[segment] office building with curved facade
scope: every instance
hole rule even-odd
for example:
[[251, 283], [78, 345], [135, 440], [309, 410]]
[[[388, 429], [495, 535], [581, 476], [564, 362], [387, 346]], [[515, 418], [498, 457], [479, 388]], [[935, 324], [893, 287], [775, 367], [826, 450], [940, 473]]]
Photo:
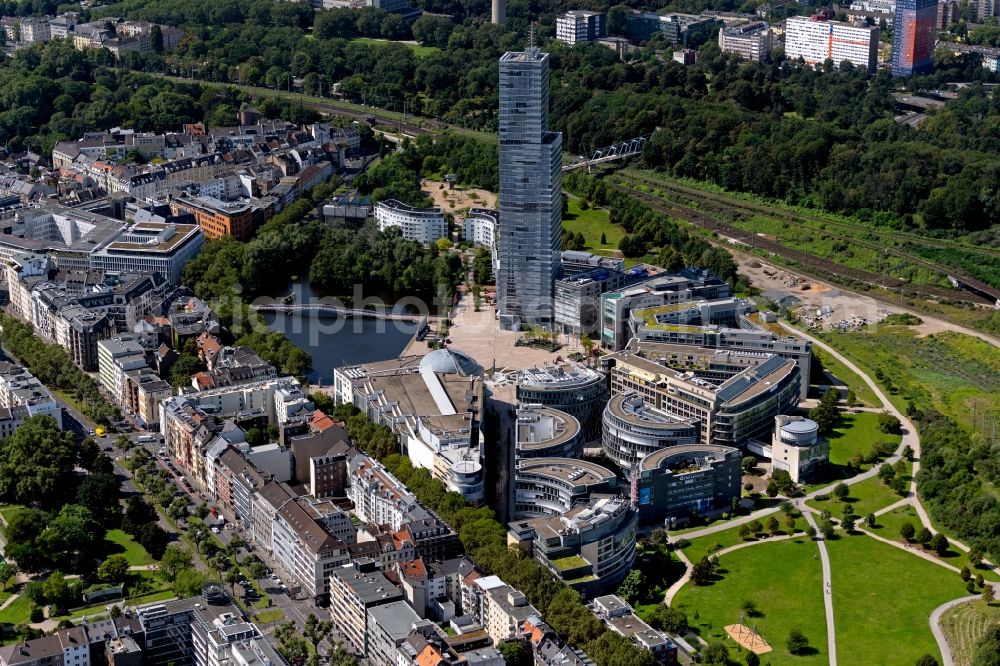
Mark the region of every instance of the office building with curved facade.
[[608, 402], [603, 414], [602, 448], [605, 455], [630, 476], [634, 465], [648, 456], [665, 448], [698, 443], [700, 434], [700, 424], [698, 419], [689, 417], [676, 417], [648, 405], [642, 396], [633, 391], [614, 395]]
[[573, 508], [576, 504], [588, 500], [592, 493], [616, 493], [619, 488], [619, 480], [614, 472], [597, 464], [581, 460], [564, 458], [535, 458], [518, 462], [515, 477], [515, 519], [560, 516]]
[[566, 364], [527, 369], [517, 372], [514, 378], [517, 385], [516, 396], [519, 403], [538, 405], [555, 408], [574, 417], [580, 422], [585, 442], [599, 441], [601, 437], [601, 413], [609, 396], [606, 377], [597, 371], [580, 365]]
[[638, 515], [627, 496], [594, 495], [585, 503], [578, 504], [561, 516], [512, 521], [509, 525], [508, 543], [527, 550], [555, 576], [585, 596], [593, 596], [620, 583], [631, 568], [635, 557], [635, 544]]
[[729, 510], [733, 499], [741, 496], [742, 455], [739, 449], [726, 446], [692, 444], [666, 448], [647, 456], [640, 462], [636, 482], [637, 492], [636, 503], [642, 523], [670, 521], [687, 521], [693, 513], [704, 515], [717, 511]]
[[800, 371], [795, 360], [772, 354], [730, 354], [727, 358], [731, 363], [725, 367], [713, 367], [709, 372], [695, 367], [674, 368], [671, 355], [661, 353], [661, 344], [632, 340], [624, 351], [601, 358], [602, 365], [610, 373], [612, 393], [617, 394], [632, 391], [642, 396], [647, 404], [671, 416], [687, 419], [692, 418], [699, 421], [701, 443], [741, 446], [750, 438], [769, 436], [775, 415], [791, 412], [799, 402]]
[[410, 206], [396, 200], [392, 199], [378, 202], [375, 208], [375, 216], [380, 232], [392, 227], [400, 227], [403, 238], [426, 244], [432, 243], [439, 239], [448, 237], [448, 231], [447, 224], [443, 210], [439, 207], [427, 208], [419, 208]]
[[520, 460], [544, 457], [551, 458], [577, 458], [581, 456], [584, 442], [580, 422], [574, 417], [559, 410], [538, 405], [521, 405], [517, 411], [515, 450], [515, 459]]

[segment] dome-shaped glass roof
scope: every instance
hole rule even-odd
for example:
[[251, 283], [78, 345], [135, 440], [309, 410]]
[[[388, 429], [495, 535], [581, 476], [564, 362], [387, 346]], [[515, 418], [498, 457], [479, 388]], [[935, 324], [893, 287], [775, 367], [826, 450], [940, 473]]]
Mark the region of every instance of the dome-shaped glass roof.
[[481, 375], [484, 369], [470, 357], [456, 349], [439, 349], [431, 352], [423, 357], [420, 362], [420, 370], [428, 369], [435, 373], [456, 374], [467, 376]]

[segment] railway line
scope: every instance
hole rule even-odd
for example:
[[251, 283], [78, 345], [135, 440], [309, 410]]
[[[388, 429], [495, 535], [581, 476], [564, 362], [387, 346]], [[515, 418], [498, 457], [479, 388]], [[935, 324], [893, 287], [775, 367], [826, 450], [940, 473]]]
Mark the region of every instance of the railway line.
[[898, 292], [902, 295], [919, 298], [943, 298], [952, 299], [963, 298], [978, 303], [986, 303], [986, 299], [972, 293], [933, 285], [914, 284], [909, 281], [859, 269], [848, 268], [833, 261], [786, 246], [776, 241], [754, 235], [734, 225], [721, 221], [707, 212], [663, 199], [617, 182], [616, 187], [650, 206], [654, 210], [753, 247], [761, 249], [773, 255], [795, 262], [808, 273], [812, 273], [817, 278], [832, 278], [836, 281], [846, 280], [863, 283], [869, 286]]
[[[939, 264], [887, 245], [824, 229], [815, 228], [815, 224], [831, 225], [857, 233], [858, 228], [845, 223], [838, 223], [749, 202], [723, 201], [719, 195], [674, 183], [636, 175], [635, 180], [666, 191], [668, 197], [687, 197], [696, 201], [700, 207], [694, 208], [679, 201], [670, 201], [675, 207], [690, 212], [707, 213], [706, 217], [729, 229], [725, 234], [757, 247], [770, 246], [784, 249], [780, 252], [770, 250], [775, 254], [789, 257], [793, 254], [810, 257], [813, 264], [824, 263], [839, 269], [828, 272], [868, 282], [864, 276], [875, 276], [874, 286], [898, 288], [906, 284], [908, 290], [948, 298], [961, 298], [979, 303], [990, 303], [1000, 298], [1000, 290], [959, 269]], [[894, 256], [915, 265], [951, 278], [966, 286], [968, 290], [954, 290], [934, 285], [919, 285], [897, 278], [890, 278], [880, 273], [845, 267], [830, 260], [784, 245], [711, 217], [712, 214], [736, 221], [746, 220], [755, 215], [760, 214], [779, 221], [806, 225], [818, 232], [854, 245], [860, 245], [876, 252]], [[649, 195], [644, 199], [668, 202], [664, 197]], [[972, 250], [976, 248], [957, 244], [952, 249]], [[619, 178], [618, 184], [634, 193], [639, 191], [621, 183]]]
[[728, 199], [724, 202], [722, 197], [711, 192], [663, 179], [657, 178], [630, 170], [624, 170], [620, 172], [635, 181], [639, 181], [652, 186], [691, 196], [696, 199], [717, 201], [729, 207], [749, 210], [766, 215], [772, 218], [785, 221], [799, 221], [804, 220], [829, 227], [833, 226], [852, 232], [861, 232], [886, 239], [893, 239], [901, 245], [916, 243], [935, 248], [969, 251], [1000, 258], [1000, 249], [988, 248], [950, 240], [927, 237], [915, 237], [910, 234], [888, 230], [862, 229], [857, 225], [808, 214], [775, 208], [749, 201]]

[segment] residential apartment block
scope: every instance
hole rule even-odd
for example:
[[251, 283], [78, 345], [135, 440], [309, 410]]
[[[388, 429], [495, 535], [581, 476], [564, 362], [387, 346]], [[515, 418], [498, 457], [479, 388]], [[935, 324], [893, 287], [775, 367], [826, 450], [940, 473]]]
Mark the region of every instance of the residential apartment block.
[[785, 52], [789, 59], [801, 58], [809, 65], [821, 65], [827, 60], [831, 60], [835, 65], [839, 65], [844, 61], [848, 61], [855, 66], [874, 72], [877, 65], [878, 57], [879, 27], [875, 26], [857, 25], [826, 20], [816, 16], [810, 17], [791, 17], [786, 20], [785, 41]]

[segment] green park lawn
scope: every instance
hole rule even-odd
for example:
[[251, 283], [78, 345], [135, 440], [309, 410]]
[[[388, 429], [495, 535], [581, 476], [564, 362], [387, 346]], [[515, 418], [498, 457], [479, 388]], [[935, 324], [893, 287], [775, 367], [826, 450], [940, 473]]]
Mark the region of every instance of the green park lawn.
[[[691, 540], [691, 544], [682, 551], [692, 563], [700, 561], [704, 556], [745, 541], [752, 541], [756, 540], [765, 541], [770, 537], [759, 539], [749, 538], [745, 540], [740, 537], [740, 525], [709, 535]], [[795, 530], [804, 530], [807, 524], [804, 518], [800, 517], [796, 521]], [[780, 512], [773, 514], [778, 518], [779, 522], [783, 521], [784, 514]], [[769, 516], [761, 520], [762, 525], [766, 526]]]
[[[832, 374], [850, 390], [854, 392], [859, 401], [874, 407], [883, 407], [882, 403], [860, 376], [836, 358], [829, 353], [822, 349], [814, 348], [813, 352], [824, 368]], [[824, 376], [823, 382], [827, 381]]]
[[[617, 250], [619, 242], [626, 233], [623, 228], [610, 222], [609, 210], [597, 208], [590, 208], [584, 211], [580, 207], [581, 199], [574, 196], [568, 196], [568, 213], [563, 216], [562, 224], [564, 229], [576, 233], [582, 233], [587, 247], [592, 250]], [[606, 243], [601, 243], [602, 232], [605, 236]]]
[[913, 664], [924, 653], [941, 659], [927, 619], [935, 607], [947, 601], [967, 594], [958, 575], [907, 552], [862, 535], [854, 535], [828, 542], [832, 573], [833, 602], [837, 632], [838, 662], [843, 666], [868, 666], [872, 664]]
[[[877, 477], [875, 476], [850, 486], [850, 492], [845, 501], [853, 505], [855, 515], [859, 516], [863, 519], [868, 513], [872, 513], [903, 499]], [[831, 497], [831, 499], [821, 501], [814, 499], [807, 501], [807, 505], [819, 511], [829, 510], [837, 520], [841, 517], [843, 503]], [[911, 463], [907, 463], [908, 469]]]
[[9, 524], [13, 517], [27, 508], [25, 506], [16, 504], [7, 504], [0, 507], [0, 515], [2, 515], [4, 521]]
[[118, 529], [108, 530], [105, 539], [108, 555], [117, 553], [124, 554], [130, 566], [141, 566], [153, 564], [157, 561], [139, 544], [129, 535], [123, 531]]
[[284, 613], [279, 609], [269, 609], [265, 610], [261, 610], [255, 614], [254, 619], [256, 623], [265, 625], [279, 622], [285, 618]]
[[5, 623], [14, 625], [28, 622], [30, 618], [31, 603], [25, 596], [19, 596], [0, 612], [0, 623]]
[[[823, 596], [822, 575], [817, 546], [810, 539], [804, 537], [762, 544], [735, 551], [720, 558], [722, 579], [703, 587], [688, 584], [675, 597], [673, 605], [686, 613], [690, 623], [706, 641], [725, 637], [725, 625], [739, 623], [744, 600], [753, 600], [759, 610], [759, 616], [746, 619], [772, 647], [773, 651], [762, 656], [761, 662], [777, 666], [792, 664], [807, 666], [828, 663], [826, 648], [827, 643]], [[784, 645], [792, 628], [798, 628], [805, 634], [814, 651], [807, 655], [791, 656]], [[738, 657], [734, 642], [727, 639], [734, 662], [743, 663], [742, 655]], [[699, 619], [693, 619], [696, 611]]]
[[908, 505], [904, 505], [876, 517], [876, 528], [872, 532], [884, 538], [902, 543], [906, 541], [900, 535], [900, 528], [904, 523], [909, 522], [918, 531], [921, 526], [921, 522], [913, 506]]
[[888, 435], [881, 432], [878, 425], [878, 414], [873, 412], [860, 412], [853, 414], [842, 414], [842, 426], [836, 430], [828, 439], [830, 446], [830, 462], [835, 465], [845, 466], [852, 457], [858, 455], [865, 457], [870, 453], [874, 444], [881, 441], [890, 442], [897, 447], [901, 439], [901, 435]]
[[947, 611], [942, 615], [941, 624], [943, 630], [952, 649], [955, 662], [958, 666], [967, 666], [972, 663], [972, 659], [975, 647], [984, 634], [988, 627], [1000, 625], [1000, 604], [995, 604], [988, 606], [981, 600], [975, 600], [955, 607]]
[[362, 37], [358, 37], [350, 40], [357, 43], [376, 45], [383, 45], [393, 43], [400, 43], [409, 48], [417, 58], [421, 58], [440, 51], [439, 47], [431, 46], [426, 46], [414, 43], [410, 43], [396, 42], [392, 40]]

